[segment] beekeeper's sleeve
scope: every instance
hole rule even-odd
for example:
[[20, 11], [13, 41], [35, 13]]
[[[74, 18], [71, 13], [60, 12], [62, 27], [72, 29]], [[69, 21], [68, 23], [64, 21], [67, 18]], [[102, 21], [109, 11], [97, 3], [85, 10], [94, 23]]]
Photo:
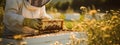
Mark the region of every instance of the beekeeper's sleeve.
[[[21, 29], [24, 18], [22, 15], [18, 14], [19, 12], [19, 7], [22, 3], [22, 0], [6, 0], [5, 12], [4, 19], [4, 23], [7, 28], [12, 31], [17, 32], [15, 31], [20, 32], [21, 32]], [[16, 27], [17, 27], [17, 28], [16, 29]]]

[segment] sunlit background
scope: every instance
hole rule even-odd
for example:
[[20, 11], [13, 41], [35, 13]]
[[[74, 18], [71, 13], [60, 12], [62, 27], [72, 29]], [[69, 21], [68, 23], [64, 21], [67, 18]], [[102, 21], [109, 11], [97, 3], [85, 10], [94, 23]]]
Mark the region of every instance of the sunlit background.
[[119, 0], [52, 0], [49, 6], [52, 7], [54, 7], [58, 9], [65, 10], [69, 7], [69, 6], [75, 10], [78, 10], [80, 6], [92, 7], [91, 6], [91, 5], [95, 5], [96, 8], [104, 10], [115, 9], [119, 9], [120, 8], [119, 4], [120, 5], [119, 1], [120, 2]]
[[[119, 21], [120, 23], [120, 0], [51, 0], [51, 2], [49, 2], [46, 6], [47, 12], [49, 16], [50, 14], [50, 16], [54, 18], [52, 19], [63, 19], [65, 23], [64, 24], [64, 29], [69, 29], [80, 32], [86, 32], [88, 35], [88, 44], [91, 45], [120, 45], [120, 30], [119, 30], [120, 25]], [[2, 17], [4, 13], [4, 10], [5, 0], [0, 0], [0, 30], [2, 34], [3, 25], [2, 21], [3, 17]]]

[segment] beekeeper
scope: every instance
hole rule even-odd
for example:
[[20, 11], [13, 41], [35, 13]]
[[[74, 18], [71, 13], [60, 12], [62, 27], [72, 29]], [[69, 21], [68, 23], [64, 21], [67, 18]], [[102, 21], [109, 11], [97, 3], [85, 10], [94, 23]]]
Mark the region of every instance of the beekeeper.
[[12, 38], [14, 35], [21, 34], [35, 34], [36, 33], [36, 29], [37, 31], [41, 26], [40, 25], [41, 23], [39, 22], [43, 19], [50, 19], [52, 18], [48, 15], [47, 14], [45, 8], [45, 4], [46, 4], [51, 0], [6, 0], [5, 13], [3, 23], [4, 21], [5, 28], [2, 36], [3, 38], [2, 45], [7, 45], [9, 43], [13, 43], [13, 45], [19, 45], [16, 43], [19, 43], [15, 40], [12, 40]]

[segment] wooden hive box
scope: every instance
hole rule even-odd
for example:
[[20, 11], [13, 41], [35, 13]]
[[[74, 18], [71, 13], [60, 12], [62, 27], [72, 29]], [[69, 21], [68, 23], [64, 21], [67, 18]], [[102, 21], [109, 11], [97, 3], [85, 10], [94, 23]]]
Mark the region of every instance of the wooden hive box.
[[[58, 41], [64, 45], [66, 45], [66, 43], [68, 43], [70, 41], [70, 37], [71, 35], [75, 35], [76, 38], [78, 38], [78, 39], [83, 39], [84, 38], [84, 39], [87, 39], [87, 34], [83, 32], [73, 32], [73, 31], [60, 31], [55, 33], [43, 34], [42, 35], [37, 35], [37, 36], [28, 36], [24, 38], [26, 43], [27, 42], [27, 45], [50, 45], [50, 44], [54, 44], [56, 41]], [[43, 28], [43, 31], [46, 31], [46, 30], [63, 30], [63, 24], [64, 23], [63, 20], [42, 20], [43, 24], [42, 28]], [[87, 43], [86, 42], [82, 42], [80, 45], [82, 44], [82, 45], [87, 45]], [[51, 28], [53, 28], [53, 29], [48, 29], [46, 28], [47, 26], [51, 26]], [[59, 26], [59, 28], [57, 28], [55, 27], [53, 28], [54, 25], [58, 25]], [[55, 29], [54, 28], [55, 28]]]
[[[42, 35], [35, 36], [29, 37], [25, 37], [25, 40], [23, 41], [27, 42], [27, 45], [49, 45], [53, 44], [57, 41], [64, 45], [66, 45], [66, 43], [69, 43], [71, 35], [75, 35], [75, 37], [79, 39], [84, 39], [82, 40], [86, 39], [85, 40], [87, 39], [87, 34], [86, 34], [83, 32], [66, 32], [64, 33], [54, 33]], [[83, 42], [79, 42], [81, 43], [77, 45], [87, 45], [87, 42], [86, 41], [81, 41]]]

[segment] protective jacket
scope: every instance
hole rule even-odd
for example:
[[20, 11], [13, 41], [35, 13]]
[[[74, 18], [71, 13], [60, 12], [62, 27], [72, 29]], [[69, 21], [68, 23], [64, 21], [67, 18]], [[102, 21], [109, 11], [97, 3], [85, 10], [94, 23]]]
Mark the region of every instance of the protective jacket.
[[[5, 13], [3, 23], [4, 21], [5, 29], [3, 34], [8, 35], [6, 34], [11, 34], [9, 35], [13, 34], [11, 35], [22, 33], [32, 33], [32, 30], [35, 30], [24, 26], [23, 27], [23, 22], [24, 18], [29, 18], [33, 19], [38, 18], [44, 19], [45, 18], [50, 19], [52, 18], [48, 15], [47, 15], [44, 4], [42, 7], [37, 7], [30, 5], [30, 3], [28, 1], [24, 0], [6, 0]], [[41, 2], [44, 3], [44, 2], [47, 3], [45, 1]]]

